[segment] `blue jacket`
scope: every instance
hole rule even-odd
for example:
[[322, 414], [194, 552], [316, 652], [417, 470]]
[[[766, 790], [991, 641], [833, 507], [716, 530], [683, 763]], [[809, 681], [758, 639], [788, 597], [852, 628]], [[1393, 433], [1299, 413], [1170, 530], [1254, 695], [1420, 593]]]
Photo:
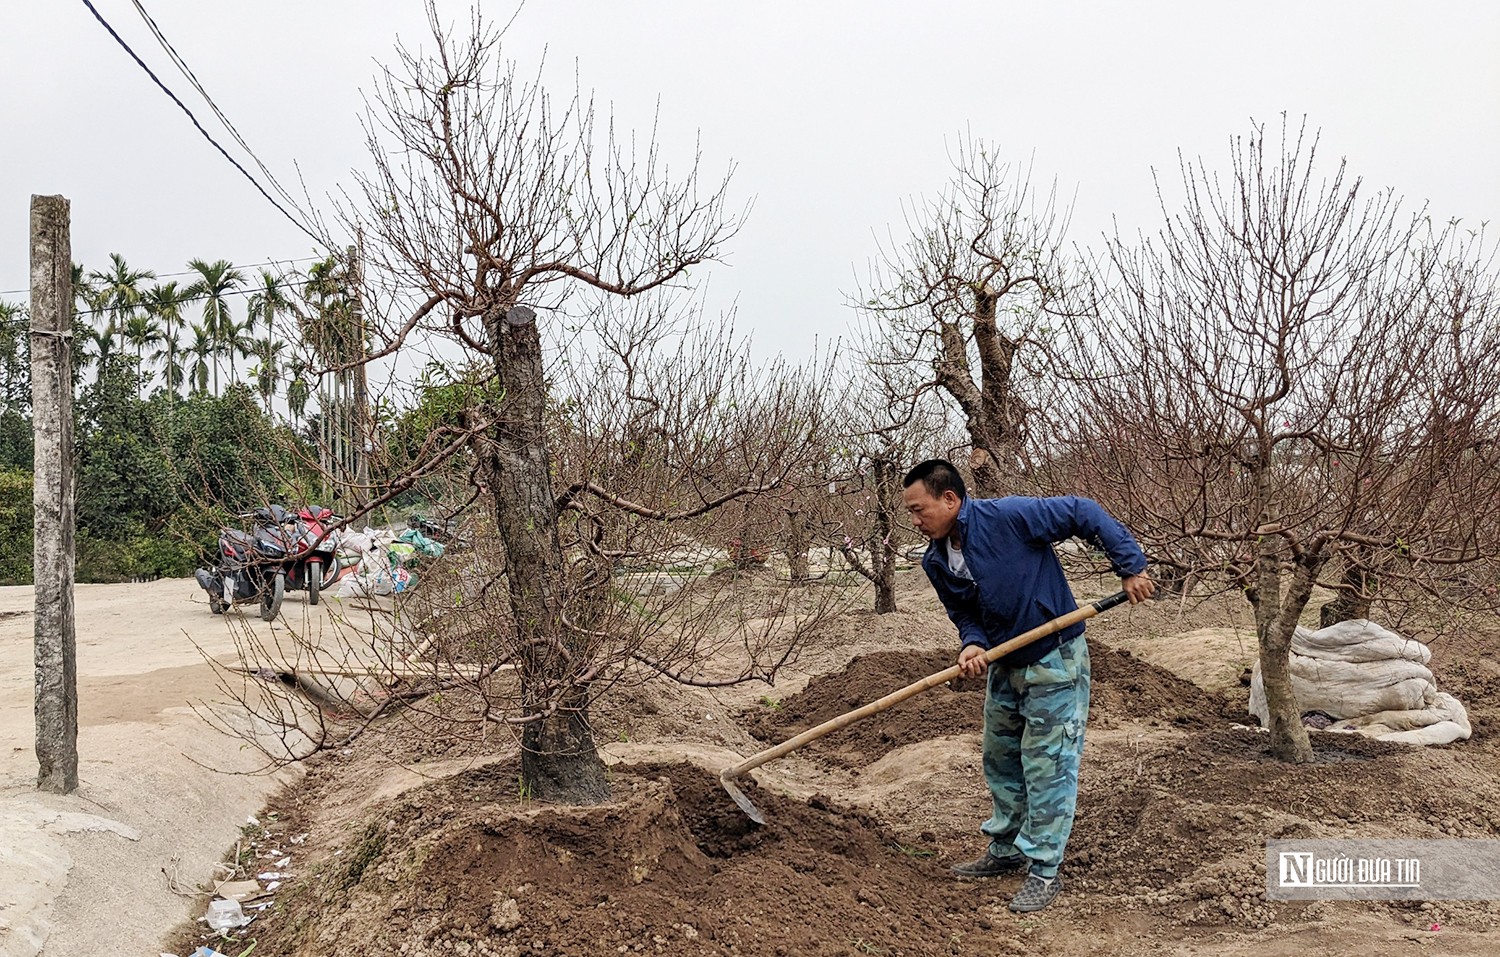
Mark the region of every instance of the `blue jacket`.
[[[1144, 572], [1148, 562], [1133, 536], [1093, 500], [1070, 496], [1046, 498], [1008, 497], [996, 499], [965, 498], [957, 517], [964, 561], [973, 580], [964, 579], [950, 571], [945, 538], [931, 541], [921, 563], [960, 635], [962, 646], [975, 644], [987, 649], [1078, 608], [1051, 544], [1076, 536], [1103, 550], [1121, 578]], [[1011, 667], [1034, 663], [1060, 644], [1083, 633], [1084, 625], [1080, 623], [1002, 657], [1001, 663]]]

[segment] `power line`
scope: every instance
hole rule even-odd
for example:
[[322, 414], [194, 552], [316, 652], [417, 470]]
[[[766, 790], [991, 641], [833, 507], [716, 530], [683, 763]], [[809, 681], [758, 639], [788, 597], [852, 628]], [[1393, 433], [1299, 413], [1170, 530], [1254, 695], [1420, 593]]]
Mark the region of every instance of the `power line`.
[[[248, 286], [239, 289], [225, 290], [219, 293], [220, 296], [232, 296], [253, 295], [264, 290], [253, 286]], [[80, 317], [96, 315], [115, 311], [116, 307], [111, 306], [79, 311], [74, 314]], [[208, 298], [206, 294], [201, 294], [193, 297], [181, 300], [182, 303], [188, 303], [197, 302]], [[27, 290], [19, 290], [16, 292], [24, 292]], [[0, 291], [0, 295], [7, 294]]]
[[206, 90], [186, 62], [166, 37], [154, 19], [139, 0], [133, 0], [133, 4], [157, 40], [177, 68], [209, 106], [221, 123], [239, 145], [255, 162], [261, 172], [285, 201], [300, 214], [306, 215], [291, 194], [282, 186], [268, 167], [253, 150]]
[[[263, 266], [288, 264], [313, 261], [320, 261], [329, 257], [323, 256], [313, 256], [290, 259], [278, 260], [271, 260], [263, 262], [246, 264], [230, 264], [236, 269], [251, 269]], [[156, 278], [170, 278], [179, 276], [199, 274], [197, 270], [189, 269], [185, 271], [156, 274]]]
[[90, 0], [81, 0], [94, 17], [156, 84], [188, 117], [198, 131], [229, 162], [286, 218], [321, 246], [325, 245], [324, 241], [290, 213], [232, 156], [207, 131], [192, 112], [165, 84], [105, 19]]

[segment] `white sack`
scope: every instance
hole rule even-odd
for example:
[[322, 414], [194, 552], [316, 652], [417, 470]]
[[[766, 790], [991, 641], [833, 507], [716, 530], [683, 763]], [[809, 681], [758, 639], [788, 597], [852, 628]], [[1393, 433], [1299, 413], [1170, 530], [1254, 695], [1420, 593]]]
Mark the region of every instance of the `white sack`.
[[[1290, 660], [1292, 684], [1299, 714], [1318, 710], [1337, 720], [1330, 730], [1353, 731], [1378, 739], [1417, 744], [1438, 744], [1467, 739], [1472, 731], [1464, 708], [1456, 698], [1438, 691], [1429, 667], [1431, 651], [1423, 642], [1402, 637], [1366, 620], [1345, 621], [1317, 631], [1298, 628], [1293, 637]], [[1266, 727], [1270, 723], [1259, 661], [1253, 670], [1248, 710]]]
[[1338, 623], [1316, 631], [1298, 627], [1294, 633], [1291, 649], [1293, 653], [1321, 659], [1350, 662], [1364, 662], [1400, 659], [1427, 664], [1431, 657], [1431, 650], [1422, 642], [1404, 637], [1367, 620], [1352, 620]]
[[[1354, 662], [1319, 658], [1293, 653], [1290, 661], [1293, 689], [1299, 712], [1320, 711], [1337, 720], [1384, 711], [1401, 711], [1419, 709], [1430, 703], [1436, 691], [1431, 671], [1419, 662], [1401, 659]], [[1264, 725], [1269, 723], [1260, 667], [1257, 661], [1252, 677], [1249, 709]]]
[[1446, 693], [1438, 692], [1432, 705], [1425, 709], [1409, 711], [1387, 711], [1338, 722], [1328, 729], [1335, 731], [1354, 731], [1381, 740], [1420, 745], [1444, 744], [1467, 739], [1472, 735], [1472, 730], [1465, 708], [1456, 698]]

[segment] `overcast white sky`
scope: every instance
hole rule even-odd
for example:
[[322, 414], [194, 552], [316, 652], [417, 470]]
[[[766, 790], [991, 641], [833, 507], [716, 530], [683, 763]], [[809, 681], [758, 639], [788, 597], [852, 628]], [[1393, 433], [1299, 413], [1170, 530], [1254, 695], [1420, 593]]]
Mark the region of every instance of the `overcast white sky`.
[[[700, 132], [707, 171], [738, 163], [733, 194], [756, 204], [724, 267], [713, 270], [710, 305], [739, 302], [739, 323], [765, 351], [803, 352], [815, 337], [840, 335], [849, 318], [841, 296], [874, 249], [873, 232], [899, 223], [901, 199], [938, 190], [948, 176], [947, 146], [967, 127], [1077, 196], [1071, 239], [1090, 244], [1115, 214], [1127, 228], [1156, 222], [1151, 167], [1174, 171], [1178, 149], [1226, 168], [1229, 136], [1248, 132], [1251, 117], [1275, 124], [1283, 110], [1322, 129], [1325, 156], [1345, 156], [1368, 184], [1391, 187], [1445, 217], [1494, 221], [1500, 214], [1500, 4], [1490, 0], [1427, 2], [1010, 2], [627, 2], [531, 0], [513, 24], [504, 48], [528, 72], [546, 54], [549, 78], [570, 92], [573, 70], [626, 125], [644, 126], [660, 98], [665, 155], [683, 158]], [[76, 0], [6, 0], [0, 7], [0, 113], [0, 292], [27, 287], [27, 209], [31, 193], [61, 193], [73, 200], [73, 257], [93, 268], [117, 250], [136, 267], [178, 272], [194, 256], [245, 263], [310, 256], [312, 243], [277, 214], [197, 133]], [[421, 0], [141, 0], [232, 121], [283, 182], [295, 181], [295, 161], [315, 198], [337, 188], [364, 159], [358, 115], [375, 69], [399, 35], [415, 43], [426, 37]], [[149, 36], [130, 0], [94, 0], [100, 11], [207, 124], [209, 115]], [[515, 4], [484, 2], [492, 18], [505, 20]], [[443, 0], [445, 14], [463, 19], [468, 4]]]

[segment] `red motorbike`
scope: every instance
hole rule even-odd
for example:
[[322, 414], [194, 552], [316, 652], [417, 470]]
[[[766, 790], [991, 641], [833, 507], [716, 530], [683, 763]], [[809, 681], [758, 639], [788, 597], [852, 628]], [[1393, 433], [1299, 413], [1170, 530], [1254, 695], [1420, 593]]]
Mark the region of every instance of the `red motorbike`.
[[297, 540], [295, 548], [289, 557], [287, 573], [287, 589], [308, 591], [308, 605], [318, 605], [320, 591], [332, 586], [339, 579], [340, 569], [337, 557], [338, 533], [332, 526], [343, 520], [328, 507], [314, 505], [301, 507], [295, 515]]

